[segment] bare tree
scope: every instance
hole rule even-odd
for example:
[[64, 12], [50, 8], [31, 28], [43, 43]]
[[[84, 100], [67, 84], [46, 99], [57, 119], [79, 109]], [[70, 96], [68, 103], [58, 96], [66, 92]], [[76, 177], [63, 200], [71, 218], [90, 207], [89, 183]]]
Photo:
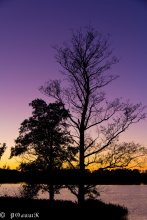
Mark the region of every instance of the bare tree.
[[[105, 149], [123, 132], [127, 130], [129, 126], [145, 118], [145, 114], [143, 112], [144, 108], [141, 103], [133, 105], [128, 101], [124, 102], [120, 99], [115, 99], [114, 101], [108, 102], [104, 93], [103, 90], [107, 85], [117, 78], [117, 76], [113, 75], [110, 70], [112, 65], [117, 63], [118, 59], [112, 55], [112, 51], [110, 48], [109, 37], [104, 37], [99, 33], [95, 31], [92, 27], [88, 27], [88, 28], [80, 30], [72, 34], [70, 44], [64, 44], [63, 47], [56, 47], [56, 53], [57, 51], [56, 59], [62, 68], [66, 81], [64, 81], [64, 87], [61, 86], [61, 82], [59, 80], [49, 81], [39, 89], [48, 96], [63, 102], [70, 113], [70, 119], [69, 123], [73, 132], [73, 136], [79, 152], [79, 167], [81, 174], [84, 173], [85, 167], [90, 157], [94, 157]], [[81, 204], [84, 200], [84, 192], [85, 190], [83, 184], [79, 184], [78, 200]]]
[[107, 169], [126, 168], [131, 168], [142, 167], [144, 163], [144, 160], [146, 160], [147, 154], [147, 150], [146, 148], [141, 146], [140, 144], [132, 142], [128, 143], [125, 142], [121, 143], [116, 143], [118, 142], [111, 144], [106, 150], [99, 154], [94, 158], [91, 158], [91, 160], [89, 160], [87, 165], [91, 165], [89, 164], [95, 165], [95, 167], [103, 169]]

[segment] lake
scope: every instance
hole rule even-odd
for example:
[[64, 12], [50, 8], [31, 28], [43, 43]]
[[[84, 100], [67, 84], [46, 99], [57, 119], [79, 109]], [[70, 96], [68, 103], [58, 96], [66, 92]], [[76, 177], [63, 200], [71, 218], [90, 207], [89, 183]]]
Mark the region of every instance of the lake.
[[[100, 198], [101, 200], [107, 202], [105, 203], [110, 203], [119, 204], [124, 206], [128, 208], [129, 212], [129, 220], [147, 220], [147, 185], [101, 185], [97, 187], [100, 193]], [[6, 195], [10, 195], [15, 196], [19, 195], [19, 191], [21, 188], [21, 184], [1, 184], [0, 191], [0, 196]], [[70, 193], [67, 189], [63, 189], [60, 194], [55, 197], [57, 199], [63, 199], [75, 201], [76, 199], [74, 195]], [[41, 194], [40, 192], [39, 197], [42, 198], [48, 198], [48, 194], [47, 193]]]

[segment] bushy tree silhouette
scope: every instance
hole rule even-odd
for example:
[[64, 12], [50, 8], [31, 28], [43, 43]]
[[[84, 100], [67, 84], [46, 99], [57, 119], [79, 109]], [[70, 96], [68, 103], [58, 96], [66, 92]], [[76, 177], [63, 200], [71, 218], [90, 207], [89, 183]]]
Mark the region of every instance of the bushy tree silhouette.
[[[82, 174], [85, 170], [85, 166], [95, 161], [95, 156], [110, 146], [113, 141], [132, 124], [136, 123], [145, 118], [144, 109], [141, 103], [137, 104], [132, 104], [128, 101], [124, 102], [118, 98], [111, 102], [107, 101], [105, 94], [103, 90], [107, 85], [117, 78], [117, 76], [113, 75], [110, 70], [112, 65], [116, 64], [118, 61], [117, 57], [112, 56], [112, 51], [110, 47], [109, 38], [103, 36], [91, 27], [79, 30], [75, 32], [73, 32], [71, 40], [69, 44], [65, 44], [61, 47], [56, 47], [56, 58], [62, 69], [62, 71], [65, 77], [64, 81], [64, 88], [61, 84], [61, 80], [54, 80], [46, 82], [46, 84], [40, 88], [41, 92], [45, 93], [46, 95], [64, 103], [66, 108], [70, 110], [70, 122], [72, 132], [74, 130], [73, 136], [79, 152], [79, 168]], [[85, 190], [83, 184], [79, 185], [78, 199], [79, 203], [83, 203]], [[68, 83], [65, 83], [66, 79]]]
[[[66, 120], [69, 116], [69, 112], [65, 109], [63, 103], [58, 102], [47, 104], [44, 100], [40, 99], [36, 99], [31, 102], [30, 105], [33, 109], [32, 116], [28, 119], [24, 120], [21, 124], [19, 133], [19, 137], [15, 140], [16, 144], [11, 150], [11, 157], [16, 156], [22, 155], [25, 162], [21, 162], [20, 168], [21, 170], [40, 171], [48, 171], [52, 178], [52, 172], [56, 169], [60, 169], [65, 161], [72, 160], [73, 156], [73, 152], [68, 150], [69, 146], [71, 150], [72, 139], [67, 129], [67, 125]], [[49, 190], [50, 196], [50, 200], [54, 200], [54, 192], [59, 188], [52, 185], [54, 184], [50, 184], [49, 187], [44, 185], [42, 186], [28, 185], [24, 187], [25, 191], [24, 190], [24, 195], [28, 194], [28, 191], [32, 190], [29, 195], [35, 195], [41, 187], [43, 189]]]

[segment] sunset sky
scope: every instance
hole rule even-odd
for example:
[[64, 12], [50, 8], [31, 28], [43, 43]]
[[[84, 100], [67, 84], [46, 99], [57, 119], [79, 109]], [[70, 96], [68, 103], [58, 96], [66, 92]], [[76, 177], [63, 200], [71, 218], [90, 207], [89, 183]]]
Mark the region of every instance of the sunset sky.
[[[0, 0], [0, 143], [6, 142], [9, 148], [14, 145], [14, 141], [18, 135], [18, 131], [21, 122], [31, 114], [31, 110], [28, 105], [34, 98], [42, 98], [47, 100], [45, 96], [40, 93], [37, 89], [46, 81], [50, 79], [61, 78], [60, 68], [57, 64], [54, 57], [55, 53], [53, 46], [60, 45], [64, 42], [70, 40], [72, 30], [75, 30], [85, 26], [91, 25], [97, 30], [104, 34], [110, 34], [111, 38], [111, 45], [114, 50], [113, 54], [117, 56], [121, 61], [113, 67], [112, 71], [120, 77], [108, 86], [108, 98], [122, 97], [125, 99], [130, 99], [132, 103], [142, 102], [145, 105], [147, 105], [147, 16], [147, 0]], [[135, 125], [119, 138], [122, 141], [134, 141], [147, 147], [147, 119], [145, 121]], [[7, 158], [9, 155], [9, 150], [1, 163], [13, 164], [15, 160], [7, 162]]]

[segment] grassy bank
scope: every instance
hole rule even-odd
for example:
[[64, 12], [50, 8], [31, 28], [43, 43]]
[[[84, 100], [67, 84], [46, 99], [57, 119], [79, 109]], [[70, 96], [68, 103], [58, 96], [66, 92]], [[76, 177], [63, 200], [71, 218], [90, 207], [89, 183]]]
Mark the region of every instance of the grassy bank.
[[70, 201], [63, 201], [57, 200], [52, 203], [50, 201], [46, 200], [35, 200], [19, 198], [9, 197], [0, 197], [0, 212], [4, 212], [6, 216], [4, 217], [7, 219], [40, 219], [46, 220], [51, 219], [67, 219], [69, 220], [74, 218], [79, 219], [79, 217], [83, 219], [108, 220], [124, 220], [128, 219], [126, 217], [128, 213], [127, 209], [118, 205], [106, 204], [100, 201], [96, 200], [87, 200], [84, 205], [80, 207], [76, 204]]

